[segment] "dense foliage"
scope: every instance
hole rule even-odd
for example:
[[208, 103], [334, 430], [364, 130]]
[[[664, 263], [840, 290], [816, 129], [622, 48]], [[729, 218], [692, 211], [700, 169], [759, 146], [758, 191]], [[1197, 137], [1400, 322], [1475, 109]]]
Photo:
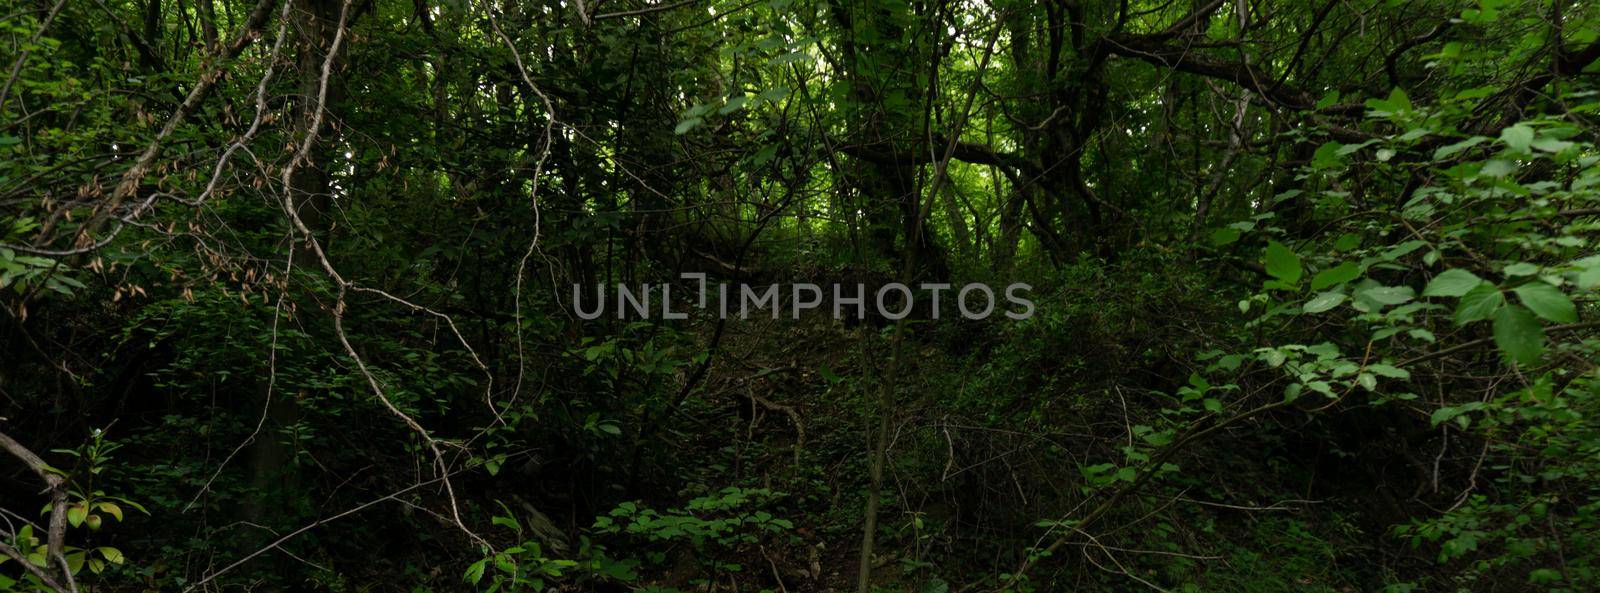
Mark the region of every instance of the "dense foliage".
[[[0, 591], [1254, 591], [1600, 591], [1600, 146], [1600, 5], [1556, 0], [979, 0], [530, 0], [0, 0]], [[727, 317], [693, 306], [696, 282], [681, 274], [704, 273], [711, 284], [914, 285], [923, 304], [930, 284], [1031, 285], [1031, 318], [866, 314]], [[686, 318], [578, 314], [573, 287], [668, 285]]]

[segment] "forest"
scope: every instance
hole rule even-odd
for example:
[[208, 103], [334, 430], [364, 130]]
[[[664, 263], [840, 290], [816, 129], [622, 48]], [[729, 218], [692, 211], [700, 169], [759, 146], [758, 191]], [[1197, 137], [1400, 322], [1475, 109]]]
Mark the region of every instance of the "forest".
[[161, 592], [1114, 593], [1596, 592], [1600, 577], [1600, 3], [1566, 0], [0, 0], [0, 593]]

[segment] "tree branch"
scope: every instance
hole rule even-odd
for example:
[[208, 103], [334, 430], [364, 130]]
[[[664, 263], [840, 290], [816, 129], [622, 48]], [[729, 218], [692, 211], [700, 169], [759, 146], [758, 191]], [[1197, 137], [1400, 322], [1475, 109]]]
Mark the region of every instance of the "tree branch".
[[277, 0], [259, 0], [233, 42], [229, 44], [223, 54], [215, 58], [165, 125], [149, 143], [134, 164], [123, 173], [109, 201], [82, 230], [78, 242], [82, 243], [95, 241], [88, 236], [100, 228], [125, 201], [134, 195], [147, 172], [151, 169], [162, 148], [162, 144], [199, 105], [214, 87], [225, 71], [225, 65], [237, 56], [258, 37]]
[[[20, 460], [45, 483], [52, 500], [52, 511], [46, 538], [47, 552], [46, 557], [55, 561], [64, 571], [67, 565], [63, 554], [66, 526], [66, 497], [65, 478], [29, 449], [5, 433], [0, 432], [0, 448]], [[62, 588], [51, 579], [45, 582], [58, 591], [76, 591], [75, 587]], [[35, 568], [30, 562], [22, 561], [24, 565]], [[43, 569], [47, 573], [54, 573], [53, 569]], [[10, 556], [13, 551], [5, 551]], [[66, 575], [70, 583], [70, 573]]]

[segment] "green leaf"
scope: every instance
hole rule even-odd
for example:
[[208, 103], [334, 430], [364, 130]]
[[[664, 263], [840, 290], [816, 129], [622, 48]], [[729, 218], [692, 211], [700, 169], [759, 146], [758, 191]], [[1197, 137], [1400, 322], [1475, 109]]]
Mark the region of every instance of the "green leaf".
[[1345, 301], [1347, 297], [1344, 293], [1338, 292], [1323, 292], [1312, 298], [1304, 305], [1302, 309], [1304, 313], [1312, 314], [1324, 312], [1332, 309]]
[[1349, 251], [1360, 246], [1361, 240], [1361, 236], [1353, 233], [1347, 233], [1342, 235], [1335, 241], [1334, 248], [1339, 251]]
[[1419, 240], [1412, 240], [1394, 246], [1384, 252], [1381, 256], [1385, 261], [1395, 261], [1427, 245], [1426, 242]]
[[1498, 179], [1503, 178], [1515, 172], [1516, 168], [1514, 164], [1509, 161], [1502, 159], [1492, 159], [1483, 165], [1480, 171], [1480, 175]]
[[1538, 363], [1544, 347], [1544, 336], [1542, 327], [1532, 313], [1520, 306], [1510, 305], [1502, 308], [1495, 314], [1493, 328], [1493, 339], [1507, 359], [1522, 365], [1532, 365]]
[[1577, 321], [1575, 305], [1568, 297], [1557, 288], [1543, 282], [1536, 281], [1513, 289], [1522, 302], [1529, 309], [1539, 316], [1550, 321], [1558, 323], [1572, 323]]
[[1113, 464], [1109, 463], [1103, 463], [1090, 466], [1080, 467], [1080, 473], [1087, 478], [1092, 479], [1099, 475], [1109, 471], [1117, 466]]
[[717, 112], [723, 115], [729, 114], [743, 108], [749, 100], [749, 96], [742, 95], [729, 99]]
[[1436, 410], [1431, 414], [1430, 421], [1433, 426], [1437, 426], [1443, 423], [1448, 422], [1468, 411], [1458, 407], [1444, 407]]
[[775, 102], [787, 98], [790, 92], [789, 88], [782, 86], [778, 86], [764, 90], [760, 96], [767, 101]]
[[1353, 262], [1345, 262], [1335, 267], [1321, 271], [1313, 277], [1310, 286], [1312, 290], [1319, 290], [1355, 279], [1360, 276], [1361, 270], [1359, 266]]
[[1314, 107], [1318, 110], [1333, 106], [1340, 99], [1340, 93], [1336, 90], [1330, 90], [1324, 94]]
[[810, 59], [809, 55], [801, 51], [793, 51], [774, 58], [768, 61], [770, 65], [780, 65], [803, 60]]
[[1283, 350], [1277, 349], [1267, 349], [1262, 354], [1262, 359], [1271, 367], [1275, 368], [1283, 365], [1287, 360], [1287, 355]]
[[1562, 578], [1561, 572], [1551, 568], [1538, 568], [1529, 572], [1527, 581], [1531, 584], [1538, 584], [1559, 582]]
[[832, 384], [838, 383], [844, 380], [841, 376], [837, 375], [827, 364], [823, 364], [819, 369], [819, 374], [827, 381]]
[[1391, 92], [1386, 100], [1372, 99], [1367, 100], [1365, 104], [1371, 111], [1369, 115], [1377, 117], [1388, 117], [1398, 113], [1411, 110], [1413, 107], [1408, 97], [1404, 91], [1396, 87]]
[[1434, 154], [1434, 160], [1440, 160], [1467, 149], [1488, 140], [1486, 137], [1476, 136], [1466, 140], [1454, 143], [1437, 149]]
[[88, 507], [81, 505], [75, 505], [67, 508], [67, 520], [71, 526], [76, 527], [83, 523], [88, 514]]
[[1484, 281], [1469, 271], [1462, 269], [1450, 269], [1434, 277], [1424, 289], [1423, 296], [1462, 297]]
[[1283, 402], [1291, 402], [1298, 398], [1303, 391], [1303, 385], [1299, 383], [1292, 383], [1285, 388]]
[[1487, 319], [1494, 315], [1505, 302], [1504, 296], [1494, 285], [1487, 283], [1482, 283], [1461, 297], [1454, 315], [1454, 320], [1459, 326], [1476, 321]]
[[1212, 233], [1211, 238], [1213, 245], [1220, 246], [1230, 244], [1238, 240], [1241, 234], [1238, 229], [1230, 227], [1222, 227]]
[[1513, 150], [1520, 152], [1528, 152], [1530, 145], [1534, 138], [1534, 130], [1526, 125], [1520, 124], [1505, 128], [1501, 131], [1500, 140]]
[[485, 570], [490, 559], [485, 558], [476, 562], [469, 566], [464, 575], [464, 580], [469, 583], [476, 584], [481, 580], [484, 575]]
[[1378, 141], [1376, 140], [1369, 140], [1359, 144], [1342, 146], [1337, 152], [1337, 156], [1346, 156], [1353, 154], [1370, 145]]
[[125, 561], [123, 554], [119, 549], [112, 547], [107, 547], [103, 546], [95, 549], [105, 558], [105, 560], [114, 564], [121, 564]]
[[1377, 375], [1385, 377], [1404, 380], [1410, 378], [1410, 373], [1403, 369], [1385, 364], [1374, 364], [1367, 367], [1368, 370]]
[[1413, 106], [1407, 94], [1400, 87], [1393, 87], [1387, 101], [1389, 105], [1397, 111], [1412, 110]]
[[1335, 141], [1331, 141], [1322, 145], [1314, 152], [1312, 160], [1312, 165], [1317, 168], [1322, 169], [1332, 169], [1337, 167], [1341, 164], [1340, 151], [1344, 148], [1343, 144]]
[[1266, 268], [1268, 274], [1288, 284], [1295, 284], [1300, 280], [1303, 274], [1300, 259], [1293, 251], [1280, 243], [1272, 240], [1265, 250]]
[[1397, 287], [1377, 286], [1362, 291], [1359, 296], [1384, 305], [1396, 305], [1405, 303], [1413, 299], [1415, 295], [1414, 290], [1409, 287], [1401, 286]]
[[673, 132], [678, 135], [682, 135], [686, 133], [702, 123], [703, 119], [699, 117], [690, 117], [679, 122]]
[[1547, 138], [1541, 138], [1532, 142], [1532, 147], [1542, 151], [1554, 153], [1560, 152], [1575, 145], [1571, 142]]
[[1530, 276], [1538, 273], [1539, 269], [1536, 265], [1524, 262], [1520, 262], [1508, 265], [1503, 268], [1503, 273], [1507, 276], [1513, 277], [1522, 276]]
[[1587, 290], [1600, 285], [1600, 265], [1596, 265], [1588, 268], [1579, 273], [1576, 280], [1577, 286], [1581, 289]]

